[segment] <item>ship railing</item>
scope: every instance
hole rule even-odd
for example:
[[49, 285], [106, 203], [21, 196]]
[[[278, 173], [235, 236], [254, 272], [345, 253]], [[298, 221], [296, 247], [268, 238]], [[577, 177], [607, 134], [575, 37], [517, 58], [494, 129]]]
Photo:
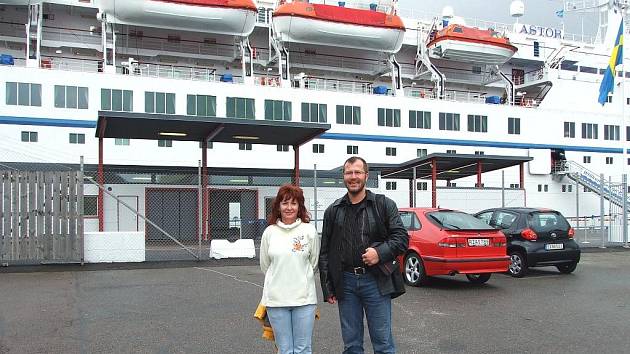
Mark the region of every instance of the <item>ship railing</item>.
[[85, 30], [80, 30], [63, 28], [49, 27], [42, 30], [42, 40], [57, 41], [63, 43], [75, 43], [92, 46], [99, 48], [102, 46], [102, 39], [100, 33], [92, 32]]
[[[131, 75], [135, 75], [143, 77], [163, 78], [196, 81], [207, 81], [211, 82], [220, 81], [214, 69], [189, 67], [180, 67], [169, 65], [145, 64], [139, 64], [135, 70], [127, 71]], [[233, 76], [231, 79], [233, 83], [242, 83], [242, 78]]]
[[316, 78], [304, 78], [303, 88], [309, 90], [355, 93], [366, 94], [373, 94], [373, 84], [364, 82], [359, 82], [351, 81]]
[[[369, 9], [389, 14], [393, 11], [393, 6], [391, 1], [389, 4], [385, 1], [377, 1], [367, 2], [364, 0], [344, 0], [344, 6], [348, 8], [361, 9]], [[337, 1], [323, 0], [309, 0], [308, 3], [319, 4], [326, 4], [330, 5], [332, 4], [336, 5], [339, 3]], [[373, 8], [374, 4], [376, 6]]]
[[118, 52], [133, 55], [137, 49], [154, 50], [160, 53], [166, 52], [185, 53], [201, 55], [224, 57], [234, 57], [235, 53], [234, 49], [232, 45], [222, 45], [214, 43], [209, 44], [198, 42], [181, 41], [169, 42], [168, 39], [158, 38], [150, 38], [144, 37], [135, 39], [130, 37], [128, 41], [123, 38], [117, 39]]

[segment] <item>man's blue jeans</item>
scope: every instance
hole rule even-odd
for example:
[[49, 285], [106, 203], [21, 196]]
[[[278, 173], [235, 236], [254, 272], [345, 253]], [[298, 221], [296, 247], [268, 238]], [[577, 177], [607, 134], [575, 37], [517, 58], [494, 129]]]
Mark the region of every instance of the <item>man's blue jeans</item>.
[[395, 346], [391, 329], [391, 298], [380, 294], [376, 279], [370, 274], [357, 275], [347, 272], [343, 272], [344, 287], [343, 292], [343, 299], [338, 300], [338, 305], [344, 349], [343, 354], [364, 354], [363, 344], [364, 332], [363, 317], [365, 312], [370, 337], [375, 354], [386, 354], [395, 353]]
[[279, 354], [312, 354], [312, 336], [315, 318], [316, 305], [303, 305], [305, 306], [281, 307], [267, 307], [267, 312], [274, 334], [275, 340]]

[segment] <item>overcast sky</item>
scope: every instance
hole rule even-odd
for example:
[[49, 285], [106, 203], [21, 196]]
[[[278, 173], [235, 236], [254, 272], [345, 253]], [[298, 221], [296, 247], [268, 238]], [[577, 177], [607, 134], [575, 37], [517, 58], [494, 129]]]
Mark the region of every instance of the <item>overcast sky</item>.
[[[406, 0], [399, 0], [399, 8], [406, 10], [411, 9], [435, 16], [439, 16], [443, 7], [449, 5], [453, 7], [456, 16], [506, 23], [514, 23], [514, 19], [510, 17], [509, 11], [512, 0]], [[525, 8], [525, 14], [518, 22], [557, 28], [562, 28], [562, 21], [564, 20], [566, 33], [581, 34], [583, 22], [585, 34], [596, 34], [598, 22], [596, 13], [565, 13], [564, 19], [556, 16], [556, 11], [563, 9], [563, 2], [559, 0], [524, 0]]]

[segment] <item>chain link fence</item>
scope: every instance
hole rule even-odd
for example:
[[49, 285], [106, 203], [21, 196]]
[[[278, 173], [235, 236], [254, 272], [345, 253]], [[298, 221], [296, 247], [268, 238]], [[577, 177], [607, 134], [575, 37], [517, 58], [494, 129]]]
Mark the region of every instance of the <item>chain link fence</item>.
[[[217, 258], [211, 251], [213, 243], [222, 240], [232, 243], [243, 239], [253, 244], [252, 256], [257, 258], [261, 235], [267, 225], [266, 219], [279, 186], [292, 182], [292, 170], [220, 169], [209, 168], [208, 176], [203, 176], [199, 167], [111, 166], [105, 166], [103, 176], [99, 178], [97, 165], [91, 164], [84, 166], [85, 181], [82, 213], [87, 246], [96, 242], [96, 248], [119, 250], [127, 249], [133, 261], [198, 260]], [[473, 213], [487, 208], [521, 206], [526, 205], [527, 190], [515, 188], [488, 188], [446, 187], [437, 187], [437, 206]], [[346, 193], [341, 171], [316, 171], [304, 169], [300, 171], [300, 186], [304, 189], [306, 206], [317, 229], [321, 231], [324, 212], [329, 205]], [[623, 245], [623, 216], [621, 207], [605, 202], [604, 229], [601, 226], [601, 215], [586, 216], [582, 213], [579, 219], [565, 213], [576, 230], [576, 239], [583, 247]], [[432, 200], [431, 182], [418, 180], [416, 184], [415, 197], [410, 190], [414, 187], [409, 181], [380, 179], [374, 172], [368, 182], [368, 188], [375, 192], [385, 194], [396, 202], [399, 208], [415, 206], [430, 207]], [[25, 163], [2, 163], [4, 170], [29, 171], [80, 171], [81, 164]], [[223, 262], [241, 262], [242, 260], [228, 258]]]

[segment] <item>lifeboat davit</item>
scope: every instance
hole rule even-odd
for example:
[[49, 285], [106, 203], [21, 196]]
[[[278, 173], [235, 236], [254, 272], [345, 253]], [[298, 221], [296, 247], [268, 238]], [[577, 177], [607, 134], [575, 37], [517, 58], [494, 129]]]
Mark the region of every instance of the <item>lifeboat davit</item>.
[[457, 24], [452, 24], [436, 33], [427, 45], [429, 52], [432, 57], [458, 61], [463, 62], [482, 63], [492, 65], [497, 65], [505, 63], [515, 54], [518, 49], [510, 43], [509, 39], [495, 31], [491, 29], [484, 30], [465, 26]]
[[184, 30], [211, 33], [241, 36], [248, 36], [253, 31], [258, 10], [254, 0], [100, 0], [100, 10], [106, 14], [109, 22], [115, 23]]
[[401, 48], [405, 30], [405, 26], [399, 16], [369, 9], [361, 9], [338, 6], [295, 1], [282, 4], [276, 8], [273, 14], [273, 23], [275, 32], [279, 35], [281, 41], [344, 47], [393, 53], [398, 52]]

